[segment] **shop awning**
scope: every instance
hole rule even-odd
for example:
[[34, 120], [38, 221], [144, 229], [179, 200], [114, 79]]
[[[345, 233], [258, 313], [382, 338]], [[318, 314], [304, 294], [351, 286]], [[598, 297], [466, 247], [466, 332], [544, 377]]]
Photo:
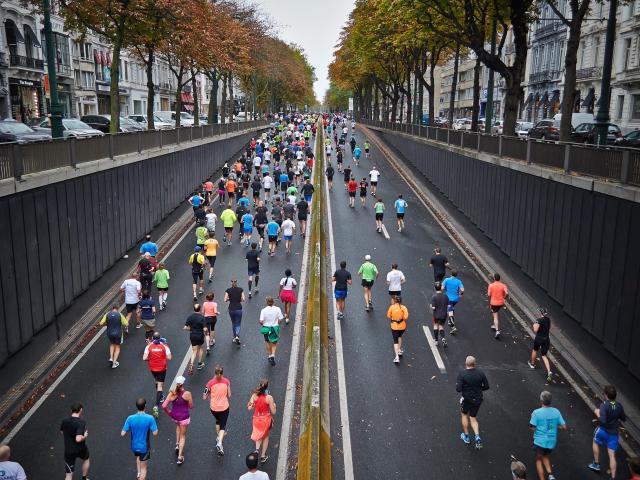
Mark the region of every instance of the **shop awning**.
[[560, 94], [560, 90], [554, 90], [552, 96], [550, 100], [550, 104], [553, 105], [555, 105], [558, 101], [559, 103]]
[[549, 97], [548, 92], [545, 92], [543, 96], [540, 101], [543, 104], [547, 104]]
[[37, 47], [41, 47], [41, 45], [35, 33], [31, 27], [27, 24], [24, 24], [24, 32], [26, 36], [30, 38], [33, 45], [33, 46]]
[[191, 104], [183, 104], [184, 109], [190, 112], [194, 110], [194, 106]]
[[533, 98], [533, 93], [529, 93], [529, 94], [523, 105], [523, 107], [526, 107], [532, 102]]
[[112, 62], [109, 51], [108, 53], [107, 51], [106, 56], [106, 66], [111, 67], [112, 63]]
[[100, 64], [104, 66], [107, 66], [107, 64], [104, 52], [100, 52]]
[[588, 107], [589, 106], [593, 103], [595, 95], [595, 89], [591, 86], [588, 91], [587, 95], [583, 100], [581, 105], [584, 107]]
[[191, 93], [183, 92], [181, 94], [181, 99], [183, 104], [193, 104], [193, 97]]
[[24, 38], [22, 34], [13, 20], [7, 19], [5, 22], [5, 28], [7, 41], [8, 45], [15, 45], [18, 43], [24, 43]]
[[100, 58], [99, 54], [97, 50], [94, 50], [94, 61], [96, 65], [99, 65], [100, 63]]

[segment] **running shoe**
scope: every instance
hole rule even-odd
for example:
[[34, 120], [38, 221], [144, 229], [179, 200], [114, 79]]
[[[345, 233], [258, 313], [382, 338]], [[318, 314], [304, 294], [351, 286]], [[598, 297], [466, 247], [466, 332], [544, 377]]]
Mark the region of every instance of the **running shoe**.
[[434, 339], [434, 345], [437, 346], [439, 345], [439, 341]]
[[551, 474], [548, 475], [548, 480], [556, 480], [556, 479], [555, 475]]
[[143, 326], [142, 325], [141, 323], [137, 323], [135, 328], [138, 329], [139, 329]]
[[495, 325], [492, 323], [490, 326], [490, 327], [492, 330], [496, 331]]
[[190, 362], [188, 366], [188, 375], [193, 375], [193, 370], [194, 368], [193, 363]]
[[600, 464], [595, 462], [591, 462], [591, 463], [587, 465], [587, 469], [588, 468], [593, 471], [598, 472], [602, 471], [601, 470]]
[[197, 366], [197, 370], [201, 370], [203, 369], [205, 365], [204, 362], [199, 362]]
[[211, 282], [213, 281], [211, 275], [208, 280], [209, 283], [213, 283]]
[[238, 336], [237, 335], [234, 339], [235, 343], [238, 345], [240, 345], [240, 340]]
[[452, 335], [453, 335], [458, 331], [457, 327], [454, 326], [450, 328], [450, 332], [448, 332]]
[[445, 339], [443, 337], [442, 342], [442, 346], [445, 348], [447, 348], [448, 345]]
[[177, 461], [176, 462], [177, 465], [182, 465], [184, 462], [184, 457], [178, 457]]
[[166, 302], [164, 302], [162, 303], [163, 309], [164, 310], [166, 310], [167, 306]]
[[210, 348], [206, 348], [206, 355], [209, 356], [210, 354]]
[[553, 375], [552, 372], [548, 372], [546, 379], [546, 380], [549, 384], [553, 379]]
[[399, 364], [400, 361], [399, 356], [395, 356], [394, 360], [392, 361], [396, 364]]
[[202, 289], [201, 289], [198, 291], [198, 295], [200, 295], [204, 294], [204, 290]]
[[[152, 409], [152, 413], [153, 417], [157, 419], [159, 416], [159, 409], [157, 405], [155, 405]], [[177, 451], [177, 444], [176, 446], [176, 453]]]
[[500, 332], [501, 331], [497, 330], [495, 332], [494, 338], [497, 340], [501, 339], [500, 338]]
[[285, 324], [286, 324], [288, 325], [290, 321], [289, 317], [287, 315], [285, 318]]
[[476, 436], [475, 439], [475, 449], [478, 450], [482, 449], [483, 446], [481, 438], [478, 436]]
[[252, 298], [252, 294], [253, 293], [249, 292], [248, 297], [250, 300]]
[[178, 455], [179, 451], [179, 445], [180, 444], [176, 443], [175, 448], [175, 454]]
[[536, 369], [535, 364], [531, 363], [533, 362], [527, 361], [527, 363], [530, 368], [531, 369], [535, 369], [535, 367]]
[[224, 456], [224, 451], [223, 447], [221, 443], [217, 442], [216, 445], [216, 449], [217, 455], [222, 456]]
[[273, 366], [275, 366], [276, 362], [275, 363], [275, 358], [273, 357], [269, 357], [269, 363]]
[[398, 352], [398, 356], [403, 356], [404, 352], [401, 348]]
[[118, 361], [114, 361], [111, 368], [114, 369], [118, 368], [119, 364], [120, 365]]
[[461, 440], [466, 444], [470, 444], [469, 434], [461, 433], [460, 436]]
[[199, 301], [198, 300], [197, 296], [194, 295], [193, 300], [195, 302]]
[[260, 457], [260, 462], [261, 464], [265, 464], [269, 458], [269, 456], [267, 455], [263, 455], [265, 456]]
[[114, 360], [110, 359], [108, 361], [110, 365], [111, 368], [113, 365], [113, 361]]

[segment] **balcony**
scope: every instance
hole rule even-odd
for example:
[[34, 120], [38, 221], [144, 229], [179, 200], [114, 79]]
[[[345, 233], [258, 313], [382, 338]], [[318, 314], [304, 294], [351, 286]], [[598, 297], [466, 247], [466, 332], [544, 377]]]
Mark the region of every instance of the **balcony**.
[[616, 72], [616, 78], [614, 83], [618, 85], [630, 84], [634, 84], [640, 80], [640, 66], [634, 67], [626, 68], [621, 72]]
[[20, 55], [10, 54], [10, 66], [15, 67], [29, 69], [44, 71], [44, 60], [32, 58]]
[[4, 52], [0, 52], [0, 67], [7, 67], [8, 65], [6, 55]]
[[598, 78], [602, 78], [602, 67], [591, 67], [589, 68], [580, 69], [576, 71], [576, 80], [582, 80]]
[[535, 36], [536, 38], [547, 35], [551, 33], [555, 32], [561, 29], [565, 25], [559, 20], [555, 21], [548, 21], [543, 25], [538, 27], [535, 32]]
[[57, 64], [56, 67], [57, 74], [61, 76], [72, 77], [73, 75], [73, 71], [70, 65], [61, 64]]
[[560, 73], [559, 71], [549, 70], [544, 70], [546, 71], [537, 72], [529, 75], [529, 83], [539, 83], [548, 82], [554, 80], [558, 78]]

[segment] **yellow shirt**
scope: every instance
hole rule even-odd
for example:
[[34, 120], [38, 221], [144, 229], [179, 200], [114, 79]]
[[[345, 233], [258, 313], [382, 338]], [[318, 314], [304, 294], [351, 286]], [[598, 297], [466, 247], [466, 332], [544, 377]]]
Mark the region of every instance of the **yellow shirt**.
[[204, 248], [206, 256], [216, 256], [218, 245], [219, 247], [219, 243], [216, 239], [212, 238], [208, 238], [204, 243]]

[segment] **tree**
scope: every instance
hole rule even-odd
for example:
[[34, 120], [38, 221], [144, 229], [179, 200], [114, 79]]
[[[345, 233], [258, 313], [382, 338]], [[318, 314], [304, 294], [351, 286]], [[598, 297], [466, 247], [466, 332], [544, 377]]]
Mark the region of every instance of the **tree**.
[[353, 94], [351, 90], [338, 87], [332, 80], [325, 94], [324, 103], [331, 111], [347, 111], [349, 104], [349, 98], [352, 98]]

